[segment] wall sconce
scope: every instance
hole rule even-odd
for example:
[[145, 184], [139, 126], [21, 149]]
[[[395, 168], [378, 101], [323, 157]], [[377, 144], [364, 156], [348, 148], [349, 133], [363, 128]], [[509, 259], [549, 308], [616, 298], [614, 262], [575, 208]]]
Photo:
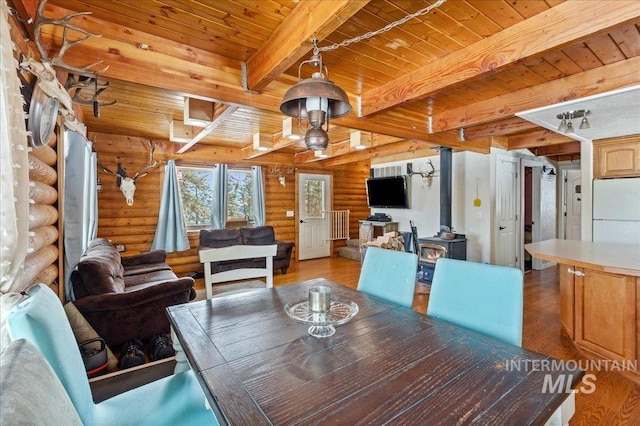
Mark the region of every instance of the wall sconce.
[[295, 141], [303, 140], [304, 136], [300, 134], [294, 132], [293, 127], [293, 117], [288, 117], [283, 119], [282, 126], [282, 134], [283, 138], [286, 138]]
[[367, 132], [358, 131], [350, 133], [350, 146], [352, 149], [361, 150], [365, 149], [371, 146], [371, 140], [372, 138], [371, 133]]
[[262, 135], [258, 132], [253, 135], [253, 149], [257, 151], [268, 151], [273, 148], [273, 141], [270, 137], [266, 135]]
[[277, 174], [278, 176], [279, 183], [284, 187], [286, 186], [286, 176], [294, 174], [296, 169], [293, 167], [289, 167], [286, 169], [282, 169], [281, 167], [277, 167], [273, 166], [275, 167], [271, 167], [269, 171], [274, 174]]
[[557, 114], [557, 118], [561, 120], [561, 121], [557, 129], [558, 131], [566, 133], [570, 133], [575, 132], [571, 121], [573, 119], [582, 117], [581, 124], [580, 122], [579, 129], [582, 130], [589, 129], [590, 125], [586, 115], [590, 114], [590, 110], [576, 110], [574, 111], [570, 111], [563, 113]]
[[[329, 140], [327, 132], [329, 128], [329, 119], [341, 117], [349, 113], [352, 108], [345, 92], [339, 87], [325, 77], [328, 73], [328, 69], [322, 64], [322, 57], [317, 46], [317, 40], [313, 39], [314, 51], [310, 59], [300, 63], [298, 71], [298, 83], [286, 91], [280, 106], [281, 112], [287, 116], [298, 119], [298, 125], [301, 131], [306, 132], [305, 144], [309, 150], [324, 150], [328, 145]], [[307, 64], [316, 67], [317, 71], [313, 72], [311, 78], [301, 79], [302, 67]], [[303, 127], [302, 121], [306, 121], [307, 125]]]
[[552, 167], [543, 166], [542, 168], [542, 172], [550, 176], [556, 176], [555, 169]]

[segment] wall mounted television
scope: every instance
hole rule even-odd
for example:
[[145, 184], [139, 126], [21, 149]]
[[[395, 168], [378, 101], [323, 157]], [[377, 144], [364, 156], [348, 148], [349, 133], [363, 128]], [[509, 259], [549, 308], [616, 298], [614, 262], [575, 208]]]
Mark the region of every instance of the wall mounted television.
[[408, 209], [409, 205], [408, 190], [406, 176], [390, 176], [386, 177], [380, 177], [368, 178], [366, 181], [366, 188], [368, 204], [369, 208], [391, 208]]

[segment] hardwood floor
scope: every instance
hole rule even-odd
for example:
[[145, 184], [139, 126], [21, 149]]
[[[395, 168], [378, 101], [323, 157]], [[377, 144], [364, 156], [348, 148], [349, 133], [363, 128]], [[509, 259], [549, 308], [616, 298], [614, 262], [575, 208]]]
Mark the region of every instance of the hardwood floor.
[[[576, 349], [567, 336], [562, 334], [559, 317], [558, 272], [556, 267], [540, 271], [531, 271], [525, 274], [524, 316], [523, 347], [534, 351], [565, 360], [586, 360]], [[596, 376], [594, 392], [590, 394], [578, 393], [576, 397], [576, 412], [570, 423], [572, 425], [640, 425], [640, 386], [614, 372], [586, 371]], [[323, 277], [352, 288], [356, 288], [360, 270], [360, 262], [348, 259], [336, 257], [297, 262], [293, 261], [286, 276], [278, 273], [274, 277], [275, 286], [285, 285], [319, 277]], [[413, 309], [425, 314], [428, 302], [428, 293], [422, 292], [414, 297]]]

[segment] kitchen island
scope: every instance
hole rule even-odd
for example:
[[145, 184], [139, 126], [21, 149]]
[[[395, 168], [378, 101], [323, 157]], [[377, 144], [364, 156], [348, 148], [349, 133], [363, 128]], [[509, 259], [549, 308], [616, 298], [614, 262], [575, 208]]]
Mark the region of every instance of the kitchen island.
[[627, 245], [556, 239], [526, 244], [525, 249], [534, 257], [559, 263], [560, 317], [563, 329], [582, 353], [593, 359], [611, 361], [612, 368], [621, 367], [626, 370], [624, 374], [640, 384], [640, 373], [637, 368], [640, 361], [640, 341], [638, 334], [640, 327], [640, 245], [634, 244]]

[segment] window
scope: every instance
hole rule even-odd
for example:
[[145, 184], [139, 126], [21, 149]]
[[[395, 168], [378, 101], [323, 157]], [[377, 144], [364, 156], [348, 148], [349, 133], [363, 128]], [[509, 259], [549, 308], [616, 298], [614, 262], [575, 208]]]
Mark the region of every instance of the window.
[[[211, 227], [211, 215], [214, 196], [213, 191], [213, 167], [177, 167], [177, 172], [185, 222], [188, 230], [197, 230]], [[229, 169], [227, 175], [227, 222], [233, 222], [235, 226], [239, 222], [250, 223], [254, 219], [253, 206], [253, 183], [251, 171], [246, 169]]]

